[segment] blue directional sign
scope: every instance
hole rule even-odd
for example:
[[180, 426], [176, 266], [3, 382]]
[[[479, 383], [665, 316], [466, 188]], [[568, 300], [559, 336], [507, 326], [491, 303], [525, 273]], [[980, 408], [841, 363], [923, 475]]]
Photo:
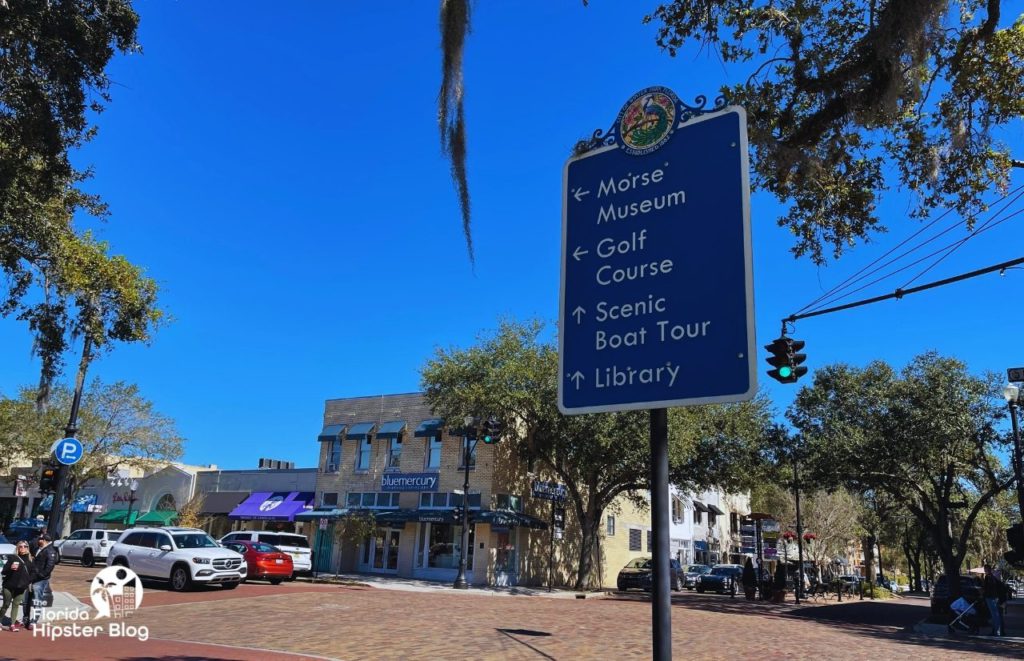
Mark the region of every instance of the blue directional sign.
[[[625, 106], [617, 122], [618, 130], [651, 130], [637, 139], [601, 147], [568, 161], [564, 171], [562, 276], [559, 337], [560, 347], [559, 407], [564, 414], [615, 411], [750, 400], [756, 392], [756, 377], [746, 118], [742, 107], [728, 107], [679, 124], [673, 108], [640, 98], [632, 120]], [[657, 144], [654, 132], [666, 116], [673, 122]]]
[[52, 446], [51, 450], [57, 460], [61, 463], [67, 465], [73, 465], [79, 461], [83, 455], [83, 445], [77, 438], [70, 437], [56, 441]]

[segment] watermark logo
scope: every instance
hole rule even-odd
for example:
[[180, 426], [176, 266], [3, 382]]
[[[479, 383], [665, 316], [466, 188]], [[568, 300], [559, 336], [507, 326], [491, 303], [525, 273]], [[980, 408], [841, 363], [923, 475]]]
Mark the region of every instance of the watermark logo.
[[[113, 566], [102, 569], [92, 580], [90, 595], [96, 614], [92, 616], [88, 608], [49, 608], [33, 607], [33, 619], [37, 622], [32, 630], [33, 637], [43, 638], [52, 641], [71, 638], [133, 638], [143, 642], [149, 639], [149, 631], [147, 625], [136, 625], [118, 620], [129, 617], [137, 611], [141, 605], [143, 594], [142, 582], [135, 573], [126, 567]], [[111, 621], [92, 623], [106, 618]]]
[[140, 578], [131, 570], [126, 567], [116, 566], [110, 566], [100, 571], [92, 580], [90, 594], [92, 603], [97, 612], [96, 618], [121, 618], [130, 616], [141, 606], [143, 595], [143, 589]]

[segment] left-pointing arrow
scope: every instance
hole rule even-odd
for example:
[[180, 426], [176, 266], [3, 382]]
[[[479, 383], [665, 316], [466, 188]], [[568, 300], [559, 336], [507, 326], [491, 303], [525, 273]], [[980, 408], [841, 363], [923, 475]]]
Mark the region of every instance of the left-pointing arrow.
[[584, 190], [580, 188], [577, 188], [574, 193], [574, 196], [577, 202], [581, 201], [582, 197], [589, 194], [590, 190]]
[[575, 261], [580, 261], [581, 256], [589, 253], [589, 250], [582, 250], [581, 247], [577, 247], [573, 253], [573, 257], [577, 260]]
[[576, 389], [578, 390], [580, 386], [580, 382], [585, 380], [583, 373], [578, 370], [575, 373], [567, 375], [569, 379], [574, 381]]

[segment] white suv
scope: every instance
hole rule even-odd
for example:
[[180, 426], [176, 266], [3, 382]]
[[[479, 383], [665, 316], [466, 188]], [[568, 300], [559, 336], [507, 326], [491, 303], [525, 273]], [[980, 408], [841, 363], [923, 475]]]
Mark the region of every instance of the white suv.
[[312, 558], [308, 538], [304, 535], [293, 533], [262, 531], [235, 531], [224, 536], [219, 540], [223, 544], [230, 542], [249, 541], [266, 543], [277, 548], [291, 556], [295, 574], [309, 574], [312, 569]]
[[108, 555], [107, 564], [125, 566], [131, 569], [141, 577], [168, 581], [173, 590], [184, 591], [196, 583], [223, 585], [227, 589], [234, 589], [246, 577], [247, 569], [244, 557], [236, 552], [222, 547], [203, 530], [175, 527], [137, 528], [126, 530], [112, 547]]
[[123, 531], [119, 530], [81, 529], [74, 532], [65, 539], [54, 542], [54, 547], [58, 549], [62, 559], [78, 559], [84, 567], [91, 567], [96, 561], [105, 562], [110, 546], [117, 541]]

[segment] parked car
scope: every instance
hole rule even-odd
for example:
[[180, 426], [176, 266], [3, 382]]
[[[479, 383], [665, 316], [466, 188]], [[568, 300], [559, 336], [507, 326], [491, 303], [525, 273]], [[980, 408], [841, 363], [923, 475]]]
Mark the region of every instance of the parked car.
[[236, 531], [223, 536], [220, 540], [221, 544], [232, 542], [246, 541], [261, 542], [276, 547], [291, 556], [294, 568], [294, 574], [310, 573], [312, 569], [312, 559], [308, 539], [304, 535], [292, 533], [264, 531]]
[[[632, 560], [624, 567], [620, 571], [617, 578], [617, 586], [620, 591], [636, 588], [649, 591], [653, 589], [653, 560], [649, 558], [636, 558]], [[670, 589], [674, 591], [681, 590], [683, 573], [679, 562], [671, 558], [670, 563], [671, 570]]]
[[262, 542], [244, 541], [226, 542], [224, 547], [242, 554], [245, 558], [248, 569], [247, 579], [265, 579], [275, 585], [292, 576], [294, 572], [292, 557], [278, 548]]
[[711, 570], [711, 566], [700, 564], [686, 565], [683, 571], [683, 586], [690, 590], [695, 589], [697, 580], [699, 576], [709, 573]]
[[[950, 612], [949, 606], [952, 601], [950, 593], [948, 576], [944, 574], [938, 577], [933, 588], [931, 598], [931, 611], [933, 615], [939, 615]], [[974, 575], [959, 575], [960, 593], [967, 601], [973, 603], [979, 599], [981, 595], [982, 584], [981, 577]]]
[[63, 559], [77, 559], [84, 567], [91, 567], [98, 561], [105, 563], [111, 545], [118, 540], [123, 530], [79, 529], [66, 538], [54, 542], [54, 546], [59, 552]]
[[743, 567], [735, 564], [715, 564], [708, 573], [702, 575], [697, 578], [696, 587], [697, 592], [702, 593], [710, 591], [718, 593], [731, 593], [733, 589], [739, 591]]
[[141, 577], [169, 582], [174, 591], [184, 591], [196, 584], [220, 584], [226, 589], [234, 589], [247, 575], [247, 567], [244, 556], [221, 546], [203, 530], [177, 527], [160, 527], [156, 528], [134, 528], [126, 530], [110, 549], [107, 560], [107, 565], [128, 567]]

